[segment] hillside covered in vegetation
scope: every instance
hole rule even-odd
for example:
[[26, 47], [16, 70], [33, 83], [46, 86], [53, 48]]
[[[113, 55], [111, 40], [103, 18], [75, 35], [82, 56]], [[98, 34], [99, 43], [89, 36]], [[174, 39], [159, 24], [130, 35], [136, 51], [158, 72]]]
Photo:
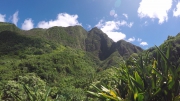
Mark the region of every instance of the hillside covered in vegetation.
[[[30, 100], [28, 101], [44, 100], [51, 101], [55, 100], [66, 101], [78, 101], [82, 100], [89, 101], [96, 101], [108, 99], [116, 100], [125, 99], [137, 101], [147, 101], [148, 98], [153, 101], [155, 99], [166, 99], [161, 96], [168, 95], [168, 99], [174, 101], [179, 98], [178, 94], [180, 93], [179, 82], [180, 47], [180, 35], [174, 36], [169, 36], [167, 40], [159, 47], [155, 47], [145, 50], [141, 49], [141, 48], [123, 40], [114, 43], [109, 37], [98, 28], [94, 28], [89, 31], [84, 30], [81, 26], [59, 27], [54, 27], [47, 29], [36, 28], [27, 31], [21, 30], [13, 24], [7, 23], [0, 23], [0, 95], [0, 99], [4, 101], [9, 101], [18, 100], [23, 101]], [[105, 89], [112, 89], [108, 92], [102, 93], [101, 90], [96, 91], [99, 87], [108, 87]], [[168, 82], [167, 86], [162, 85], [164, 82]], [[104, 99], [103, 94], [108, 94]], [[101, 93], [100, 95], [93, 92]], [[150, 92], [154, 94], [149, 95]], [[168, 68], [174, 68], [173, 70]], [[160, 90], [157, 88], [163, 88]], [[112, 91], [112, 93], [108, 93]]]

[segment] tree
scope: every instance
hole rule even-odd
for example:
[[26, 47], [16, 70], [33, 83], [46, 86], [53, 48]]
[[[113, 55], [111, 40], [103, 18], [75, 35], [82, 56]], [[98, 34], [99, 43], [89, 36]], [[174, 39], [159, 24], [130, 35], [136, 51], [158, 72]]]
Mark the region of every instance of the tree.
[[[35, 93], [38, 92], [39, 95], [35, 96], [38, 98], [44, 95], [45, 95], [46, 89], [46, 83], [39, 77], [35, 74], [33, 73], [29, 73], [23, 76], [19, 76], [17, 81], [13, 80], [9, 80], [6, 84], [3, 89], [2, 100], [13, 100], [17, 99], [17, 98], [22, 100], [25, 101], [31, 98], [28, 97], [27, 90], [31, 93]], [[37, 90], [36, 91], [36, 92], [33, 91]]]

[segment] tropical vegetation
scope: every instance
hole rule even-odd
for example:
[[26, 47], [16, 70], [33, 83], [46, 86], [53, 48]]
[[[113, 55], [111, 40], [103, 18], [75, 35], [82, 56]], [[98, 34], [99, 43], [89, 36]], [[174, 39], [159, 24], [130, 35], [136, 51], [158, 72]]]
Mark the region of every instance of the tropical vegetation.
[[123, 40], [114, 43], [110, 38], [98, 28], [94, 28], [89, 31], [84, 30], [81, 26], [59, 27], [54, 27], [47, 29], [34, 28], [28, 31], [21, 30], [14, 25], [9, 23], [0, 23], [0, 100], [3, 101], [82, 101], [80, 100], [86, 101], [113, 100], [117, 101], [121, 100], [130, 101], [155, 101], [159, 100], [170, 101], [178, 101], [180, 97], [179, 78], [180, 69], [179, 67], [180, 61], [179, 56], [180, 58], [180, 38], [179, 33], [176, 37], [168, 36], [168, 38], [161, 46], [157, 47], [157, 46], [144, 50], [137, 46]]

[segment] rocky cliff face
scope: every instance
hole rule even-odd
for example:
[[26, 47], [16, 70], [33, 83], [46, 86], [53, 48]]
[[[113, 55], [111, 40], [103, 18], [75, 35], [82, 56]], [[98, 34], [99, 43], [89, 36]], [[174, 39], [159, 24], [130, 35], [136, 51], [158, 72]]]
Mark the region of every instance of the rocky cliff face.
[[93, 52], [97, 57], [98, 55], [100, 59], [103, 60], [107, 58], [112, 54], [117, 51], [118, 51], [121, 56], [125, 58], [127, 58], [133, 53], [138, 53], [142, 51], [143, 51], [143, 49], [130, 43], [123, 40], [117, 41], [119, 42], [114, 42], [104, 33], [99, 29], [97, 28], [93, 28], [93, 29], [89, 31], [88, 36], [86, 40], [86, 51]]

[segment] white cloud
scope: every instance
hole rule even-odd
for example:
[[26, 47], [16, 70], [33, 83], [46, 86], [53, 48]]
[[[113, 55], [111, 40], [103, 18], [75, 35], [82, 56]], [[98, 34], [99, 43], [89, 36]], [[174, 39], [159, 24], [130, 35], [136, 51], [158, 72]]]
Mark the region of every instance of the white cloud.
[[122, 22], [118, 21], [119, 25], [123, 25], [121, 26], [126, 25], [127, 25], [127, 22], [123, 20], [121, 21]]
[[5, 19], [6, 15], [4, 15], [0, 14], [0, 22], [5, 22], [6, 20]]
[[177, 17], [180, 16], [180, 2], [178, 2], [177, 6], [176, 4], [176, 9], [173, 10], [173, 16]]
[[127, 19], [128, 19], [128, 15], [124, 13], [123, 12], [123, 16]]
[[135, 41], [135, 37], [131, 37], [133, 38], [130, 38], [126, 41], [131, 42]]
[[138, 37], [137, 41], [140, 42], [143, 40], [139, 38]]
[[17, 11], [13, 14], [12, 21], [15, 25], [17, 25], [18, 19], [18, 11]]
[[121, 20], [123, 21], [119, 22], [119, 25], [122, 26], [127, 26], [131, 28], [132, 27], [134, 23], [132, 22], [131, 22], [128, 24], [125, 20]]
[[37, 27], [42, 28], [49, 28], [55, 26], [60, 26], [65, 27], [77, 25], [82, 25], [78, 22], [77, 17], [78, 19], [78, 15], [70, 15], [66, 13], [61, 13], [59, 14], [58, 14], [57, 18], [55, 20], [51, 20], [47, 22], [45, 21], [43, 21], [39, 22]]
[[109, 38], [110, 38], [114, 41], [116, 42], [122, 39], [125, 39], [126, 37], [126, 35], [124, 33], [117, 31], [117, 29], [118, 31], [120, 26], [124, 26], [128, 23], [124, 21], [120, 22], [121, 21], [109, 21], [105, 22], [102, 20], [100, 20], [96, 26], [96, 27], [100, 28], [103, 32], [107, 34]]
[[22, 29], [25, 30], [29, 30], [35, 27], [34, 26], [32, 19], [28, 18], [30, 19], [26, 19], [22, 25]]
[[90, 29], [93, 27], [91, 25], [87, 25], [87, 28]]
[[141, 40], [143, 39], [139, 38], [136, 40], [141, 44], [139, 45], [146, 46], [149, 44], [146, 42]]
[[126, 38], [126, 35], [123, 33], [121, 32], [111, 31], [109, 32], [105, 32], [108, 36], [110, 38], [115, 42], [117, 42], [118, 41]]
[[104, 25], [100, 28], [104, 31], [107, 32], [111, 31], [120, 29], [119, 28], [120, 22], [118, 21], [119, 22], [112, 21], [108, 21], [102, 24]]
[[103, 26], [103, 22], [105, 22], [101, 19], [98, 23], [99, 24], [95, 25], [96, 27], [101, 28]]
[[162, 24], [163, 22], [168, 20], [168, 14], [167, 14], [168, 12], [171, 8], [172, 4], [172, 0], [142, 0], [140, 3], [140, 5], [138, 9], [138, 16], [141, 18], [148, 17], [153, 19], [155, 18], [159, 19], [159, 24]]
[[140, 45], [145, 46], [149, 44], [146, 42], [141, 42]]
[[134, 23], [132, 22], [130, 22], [128, 26], [129, 27], [131, 28], [132, 27]]

